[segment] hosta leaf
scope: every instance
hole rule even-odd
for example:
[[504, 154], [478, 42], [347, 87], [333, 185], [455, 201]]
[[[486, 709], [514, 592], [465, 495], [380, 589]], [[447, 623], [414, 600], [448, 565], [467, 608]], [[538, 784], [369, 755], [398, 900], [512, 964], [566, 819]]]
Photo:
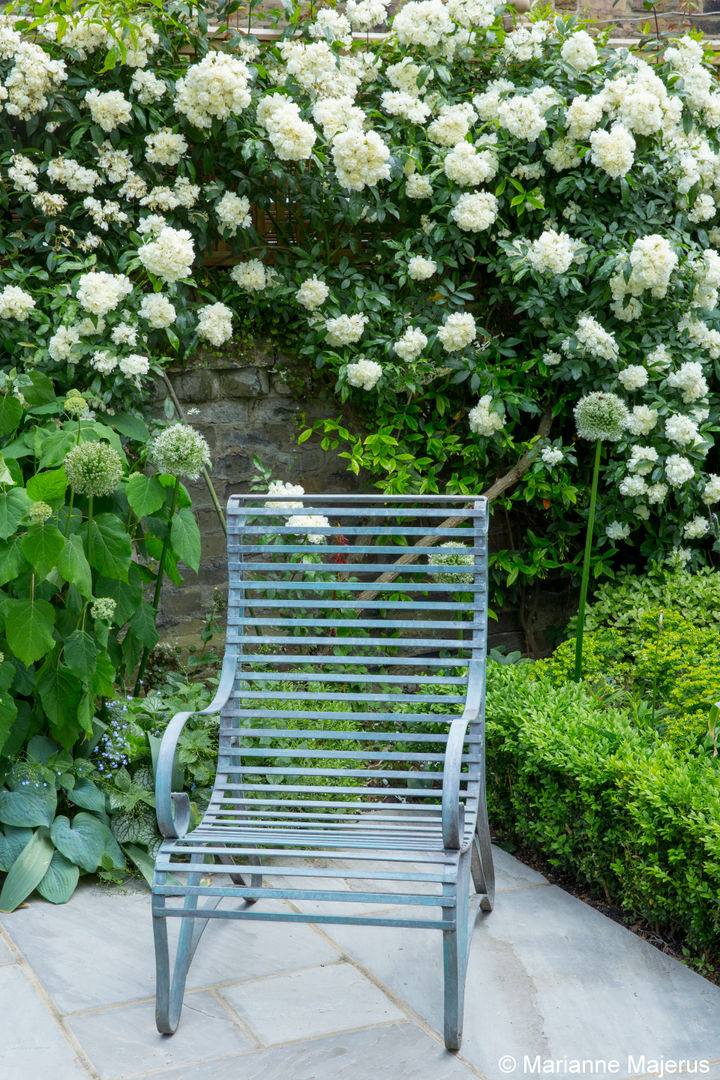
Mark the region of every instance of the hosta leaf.
[[46, 826], [37, 829], [29, 842], [11, 867], [5, 880], [0, 896], [0, 910], [9, 912], [14, 910], [32, 893], [46, 873], [53, 856], [53, 848]]
[[77, 535], [69, 535], [63, 549], [58, 556], [57, 565], [58, 572], [65, 581], [74, 584], [84, 598], [89, 599], [92, 595], [92, 576], [91, 569], [86, 557], [81, 538]]
[[0, 539], [6, 539], [14, 534], [32, 502], [23, 488], [14, 488], [5, 492], [0, 492]]
[[92, 541], [87, 560], [104, 575], [126, 581], [132, 554], [132, 540], [114, 514], [100, 514], [94, 519], [91, 532]]
[[53, 629], [55, 617], [55, 613], [51, 604], [45, 600], [22, 599], [7, 599], [4, 603], [5, 632], [8, 644], [13, 653], [27, 666], [44, 656], [54, 647]]
[[68, 818], [62, 815], [55, 818], [50, 831], [51, 838], [56, 848], [71, 862], [92, 873], [99, 865], [105, 850], [105, 836], [103, 824], [95, 817], [85, 812], [81, 812], [75, 815], [71, 824]]
[[154, 476], [150, 477], [135, 473], [128, 481], [126, 488], [126, 493], [129, 504], [137, 516], [141, 518], [157, 511], [162, 507], [166, 499], [166, 493], [164, 488]]
[[84, 682], [88, 682], [94, 674], [96, 667], [98, 652], [96, 645], [91, 635], [85, 631], [75, 629], [64, 642], [64, 660], [71, 672]]
[[23, 553], [40, 577], [44, 579], [55, 565], [60, 554], [65, 546], [65, 539], [59, 529], [50, 523], [41, 525], [31, 525], [21, 543]]
[[79, 876], [78, 866], [71, 862], [62, 854], [56, 850], [53, 854], [50, 864], [44, 876], [37, 886], [37, 892], [46, 900], [55, 904], [62, 904], [68, 902], [77, 887]]
[[76, 782], [69, 796], [71, 802], [82, 809], [98, 813], [105, 813], [106, 799], [105, 793], [87, 778], [80, 778]]
[[50, 825], [54, 818], [57, 801], [57, 795], [55, 789], [51, 787], [39, 790], [35, 787], [29, 788], [21, 787], [14, 791], [4, 790], [0, 791], [0, 822], [6, 825], [23, 828], [34, 827], [40, 825]]
[[61, 464], [60, 468], [38, 473], [29, 479], [26, 486], [28, 495], [35, 501], [44, 501], [49, 503], [63, 501], [67, 487], [67, 480], [64, 468]]
[[0, 871], [8, 871], [32, 837], [33, 833], [32, 828], [20, 828], [6, 825], [0, 832]]
[[154, 859], [142, 848], [133, 843], [123, 843], [123, 850], [135, 865], [145, 879], [148, 885], [152, 886], [154, 873]]
[[197, 573], [199, 569], [201, 550], [201, 541], [199, 529], [192, 510], [188, 508], [183, 508], [174, 515], [171, 528], [171, 543], [176, 553], [183, 562]]

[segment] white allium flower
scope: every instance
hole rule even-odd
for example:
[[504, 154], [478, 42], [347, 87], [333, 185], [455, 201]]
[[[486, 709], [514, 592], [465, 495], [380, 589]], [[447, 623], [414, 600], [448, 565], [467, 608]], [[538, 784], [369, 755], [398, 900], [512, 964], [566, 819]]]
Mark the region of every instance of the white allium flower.
[[149, 369], [149, 360], [147, 356], [136, 354], [131, 354], [127, 356], [119, 359], [118, 366], [120, 371], [128, 378], [132, 377], [137, 378], [148, 373]]
[[65, 457], [64, 466], [68, 482], [74, 492], [82, 495], [100, 497], [111, 494], [117, 487], [123, 475], [123, 462], [119, 454], [108, 442], [102, 441], [95, 442], [85, 441], [72, 448]]
[[442, 326], [438, 328], [437, 335], [446, 352], [452, 352], [460, 350], [472, 343], [476, 339], [477, 333], [475, 320], [472, 314], [455, 312], [449, 315]]
[[202, 435], [190, 426], [181, 423], [177, 423], [167, 428], [150, 442], [150, 457], [160, 472], [194, 480], [198, 478], [203, 469], [210, 464], [210, 456], [208, 444]]
[[315, 311], [324, 304], [329, 294], [329, 288], [326, 283], [316, 277], [318, 276], [314, 275], [302, 282], [295, 294], [295, 300], [309, 311]]
[[48, 351], [51, 358], [56, 362], [69, 361], [72, 353], [73, 347], [80, 342], [80, 336], [78, 332], [75, 328], [61, 326], [52, 336], [49, 340], [48, 345]]
[[321, 544], [326, 542], [327, 538], [326, 534], [309, 531], [314, 529], [331, 527], [329, 521], [324, 515], [296, 515], [288, 518], [286, 526], [298, 533], [305, 533], [307, 542], [311, 544]]
[[166, 226], [159, 233], [156, 239], [138, 249], [138, 257], [147, 271], [167, 282], [174, 282], [189, 277], [195, 254], [192, 236], [188, 230], [179, 230]]
[[15, 319], [23, 322], [28, 316], [30, 312], [36, 305], [35, 299], [27, 292], [16, 286], [6, 285], [0, 292], [0, 319]]
[[445, 36], [452, 34], [455, 28], [448, 14], [446, 5], [440, 0], [408, 0], [393, 18], [392, 29], [401, 45], [422, 45], [428, 47], [437, 46]]
[[477, 115], [472, 106], [466, 103], [452, 105], [445, 105], [440, 108], [437, 118], [428, 126], [427, 133], [430, 140], [440, 146], [454, 147], [465, 139], [470, 129], [470, 125], [475, 121]]
[[501, 102], [498, 109], [498, 120], [501, 126], [508, 130], [513, 137], [533, 143], [547, 127], [547, 122], [533, 99], [528, 96], [516, 95]]
[[410, 327], [405, 332], [399, 340], [393, 343], [393, 350], [402, 359], [409, 362], [417, 358], [425, 348], [428, 340], [425, 334], [420, 330]]
[[493, 400], [491, 395], [487, 394], [481, 397], [476, 405], [470, 410], [468, 417], [471, 433], [485, 437], [489, 437], [503, 429], [505, 422], [505, 412], [502, 403], [492, 410]]
[[139, 312], [152, 328], [157, 329], [165, 328], [175, 322], [177, 315], [174, 305], [162, 293], [153, 293], [144, 295], [140, 307]]
[[163, 96], [166, 92], [166, 87], [165, 83], [150, 72], [142, 70], [136, 70], [132, 78], [130, 85], [131, 92], [136, 95], [140, 103], [146, 105], [152, 104]]
[[659, 459], [657, 450], [653, 447], [648, 446], [634, 445], [631, 451], [631, 455], [628, 464], [628, 470], [639, 475], [646, 475], [652, 470], [653, 466]]
[[648, 383], [648, 373], [646, 369], [643, 365], [630, 365], [618, 373], [618, 379], [622, 384], [626, 391], [633, 392]]
[[354, 99], [348, 95], [342, 97], [320, 98], [313, 104], [312, 114], [315, 121], [322, 126], [324, 139], [330, 140], [341, 131], [353, 128], [362, 129], [366, 118], [365, 112], [354, 104]]
[[540, 456], [542, 461], [548, 466], [552, 467], [560, 463], [565, 458], [561, 449], [550, 446], [546, 446], [541, 452]]
[[498, 202], [495, 196], [488, 192], [462, 193], [449, 215], [462, 231], [478, 232], [486, 230], [492, 226], [497, 219], [498, 209]]
[[673, 442], [679, 446], [683, 446], [694, 445], [700, 437], [697, 425], [691, 418], [682, 414], [673, 414], [667, 418], [665, 425], [665, 434], [669, 441]]
[[616, 122], [609, 131], [599, 129], [591, 133], [590, 138], [591, 152], [589, 160], [613, 178], [619, 178], [623, 176], [631, 169], [634, 162], [635, 141], [632, 135], [622, 123]]
[[248, 89], [249, 75], [248, 68], [242, 60], [223, 52], [211, 50], [201, 61], [189, 67], [185, 76], [176, 83], [175, 109], [186, 116], [197, 128], [210, 129], [213, 119], [226, 120], [232, 115], [239, 115], [250, 103], [250, 93]]
[[702, 498], [704, 503], [708, 505], [714, 504], [720, 501], [720, 476], [716, 474], [710, 473], [704, 487]]
[[239, 196], [231, 191], [226, 191], [216, 205], [215, 210], [222, 229], [231, 235], [235, 235], [238, 229], [251, 227], [250, 201], [244, 196]]
[[133, 289], [132, 283], [124, 274], [113, 275], [105, 272], [91, 272], [81, 276], [76, 296], [78, 301], [85, 310], [95, 315], [103, 315], [117, 307], [123, 299], [131, 293]]
[[614, 540], [624, 540], [628, 538], [630, 534], [630, 526], [625, 523], [621, 523], [615, 520], [607, 524], [605, 532], [609, 539]]
[[[451, 586], [456, 585], [469, 585], [474, 583], [474, 572], [448, 572], [447, 567], [470, 566], [474, 567], [475, 559], [474, 551], [471, 546], [450, 541], [439, 546], [432, 554], [428, 554], [427, 558], [429, 575], [433, 581]], [[437, 567], [444, 568], [438, 571]]]
[[497, 173], [498, 165], [497, 155], [491, 150], [483, 150], [478, 152], [472, 144], [466, 141], [461, 141], [446, 156], [443, 167], [446, 177], [461, 186], [474, 186], [493, 179]]
[[626, 497], [642, 497], [646, 495], [648, 488], [647, 483], [641, 475], [634, 474], [629, 474], [622, 479], [619, 485], [619, 490], [622, 495]]
[[426, 280], [434, 275], [437, 271], [437, 265], [434, 260], [426, 258], [422, 256], [414, 256], [409, 260], [408, 267], [408, 276], [413, 280], [421, 281]]
[[363, 132], [358, 129], [353, 128], [336, 134], [332, 141], [332, 155], [339, 184], [346, 189], [359, 191], [374, 186], [381, 180], [390, 179], [390, 168], [388, 163], [390, 156], [390, 150], [375, 131]]
[[366, 358], [362, 358], [356, 362], [347, 365], [345, 370], [348, 383], [353, 386], [361, 388], [368, 391], [373, 389], [381, 377], [383, 372], [382, 366], [376, 362]]
[[131, 104], [120, 91], [115, 90], [102, 93], [95, 89], [90, 89], [85, 96], [85, 100], [90, 109], [92, 120], [101, 127], [103, 131], [110, 133], [120, 125], [129, 123], [132, 117], [132, 109]]
[[695, 474], [694, 468], [687, 458], [678, 454], [672, 454], [666, 459], [665, 472], [668, 482], [673, 487], [679, 487], [694, 478]]
[[325, 327], [327, 334], [326, 339], [329, 345], [337, 347], [354, 343], [362, 337], [368, 317], [362, 313], [358, 313], [351, 316], [344, 314], [338, 317], [325, 320]]
[[144, 139], [147, 149], [145, 153], [145, 158], [149, 163], [164, 165], [169, 167], [176, 166], [188, 149], [188, 143], [182, 134], [176, 133], [167, 128], [163, 128], [148, 135]]
[[238, 263], [230, 270], [230, 277], [240, 288], [251, 292], [264, 290], [269, 283], [269, 274], [261, 260], [253, 259], [245, 262]]
[[218, 302], [211, 305], [205, 305], [198, 310], [198, 321], [196, 330], [198, 337], [218, 347], [227, 342], [232, 336], [232, 311], [225, 305]]
[[[301, 496], [305, 493], [304, 488], [300, 485], [295, 485], [288, 482], [278, 481], [270, 481], [268, 488], [268, 495], [275, 496]], [[303, 502], [294, 500], [286, 501], [277, 501], [265, 502], [265, 507], [273, 509], [303, 509]]]
[[427, 199], [432, 197], [433, 193], [433, 188], [430, 179], [422, 174], [414, 173], [407, 178], [405, 186], [406, 195], [410, 198], [417, 199]]
[[598, 64], [598, 56], [596, 48], [592, 39], [586, 31], [580, 29], [566, 39], [561, 48], [561, 55], [563, 60], [578, 71], [585, 72]]
[[576, 405], [574, 411], [578, 435], [582, 438], [591, 441], [616, 441], [620, 439], [627, 425], [628, 411], [623, 401], [614, 394], [598, 391], [594, 391], [585, 395]]
[[696, 361], [689, 361], [682, 364], [678, 370], [670, 374], [668, 378], [668, 384], [672, 387], [681, 391], [683, 403], [691, 403], [706, 396], [708, 392], [708, 385], [703, 373], [701, 364]]
[[688, 540], [699, 539], [706, 535], [710, 527], [710, 523], [708, 519], [701, 516], [696, 516], [686, 523], [683, 529], [683, 537]]
[[558, 275], [566, 272], [572, 264], [579, 245], [566, 233], [549, 228], [544, 231], [539, 238], [531, 243], [526, 257], [535, 271], [539, 273], [550, 273]]

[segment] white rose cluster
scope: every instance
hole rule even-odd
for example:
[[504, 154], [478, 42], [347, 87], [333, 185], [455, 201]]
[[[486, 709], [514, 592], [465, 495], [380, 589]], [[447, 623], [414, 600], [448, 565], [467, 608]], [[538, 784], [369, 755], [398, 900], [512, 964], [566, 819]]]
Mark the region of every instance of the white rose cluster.
[[550, 273], [558, 275], [566, 272], [572, 264], [578, 251], [580, 245], [566, 233], [549, 228], [544, 231], [538, 238], [531, 243], [527, 255], [528, 262], [536, 272], [544, 274]]
[[[579, 317], [575, 334], [579, 351], [583, 354], [597, 357], [610, 361], [617, 360], [619, 353], [617, 343], [613, 335], [604, 329], [593, 316], [586, 314]], [[563, 351], [570, 352], [567, 340], [563, 345]]]
[[376, 131], [363, 132], [355, 127], [336, 134], [332, 141], [332, 155], [338, 181], [342, 187], [356, 191], [361, 191], [366, 187], [373, 187], [381, 180], [389, 179], [390, 175], [389, 159], [390, 151]]
[[210, 128], [214, 119], [225, 121], [232, 115], [239, 115], [250, 103], [249, 72], [245, 63], [237, 57], [212, 49], [199, 63], [190, 66], [186, 74], [176, 84], [175, 109], [186, 117], [195, 126], [202, 129]]
[[505, 427], [504, 407], [500, 405], [493, 408], [492, 395], [488, 394], [481, 397], [477, 404], [470, 410], [468, 417], [471, 433], [486, 437], [490, 437]]
[[5, 109], [8, 114], [24, 121], [30, 120], [48, 106], [48, 96], [68, 78], [64, 60], [52, 60], [40, 46], [26, 41], [21, 41], [11, 45], [11, 53], [14, 63], [5, 80], [5, 84], [0, 99], [7, 98]]
[[[267, 494], [271, 496], [292, 496], [290, 497], [302, 496], [305, 492], [303, 486], [281, 481], [270, 481]], [[303, 509], [303, 501], [296, 501], [293, 497], [288, 501], [276, 501], [274, 497], [273, 500], [264, 504], [266, 508], [277, 509]]]
[[497, 219], [498, 211], [498, 202], [496, 197], [488, 192], [462, 193], [451, 212], [450, 217], [462, 231], [479, 232], [489, 229]]
[[75, 159], [62, 157], [51, 160], [48, 165], [47, 175], [51, 182], [64, 184], [71, 192], [92, 192], [101, 179], [97, 171], [81, 166]]
[[329, 294], [329, 288], [326, 283], [318, 279], [316, 275], [313, 275], [302, 282], [295, 294], [295, 300], [310, 312], [315, 311], [324, 304]]
[[700, 363], [696, 361], [689, 361], [682, 364], [677, 371], [671, 373], [668, 377], [668, 385], [681, 392], [683, 402], [689, 404], [707, 396], [708, 386]]
[[311, 155], [317, 136], [316, 132], [312, 124], [302, 120], [298, 105], [283, 95], [276, 93], [263, 98], [257, 109], [258, 121], [265, 129], [279, 159], [291, 161], [307, 159]]
[[461, 350], [472, 343], [477, 338], [477, 330], [475, 320], [472, 314], [455, 312], [449, 315], [443, 325], [438, 328], [437, 336], [446, 352], [453, 352]]
[[430, 47], [437, 46], [443, 38], [453, 33], [454, 29], [446, 4], [439, 0], [410, 0], [402, 6], [393, 19], [393, 30], [400, 44]]
[[261, 292], [269, 285], [270, 275], [262, 261], [255, 259], [237, 263], [230, 272], [230, 277], [241, 289], [251, 292]]
[[226, 191], [215, 206], [215, 211], [222, 229], [230, 235], [235, 235], [238, 230], [250, 227], [252, 223], [252, 218], [250, 212], [250, 203], [247, 197], [238, 195], [230, 191]]
[[232, 312], [226, 305], [217, 302], [211, 305], [202, 306], [198, 311], [198, 321], [196, 329], [199, 338], [219, 347], [227, 342], [232, 336]]
[[477, 119], [477, 114], [472, 106], [467, 103], [444, 105], [440, 107], [438, 115], [428, 127], [427, 132], [428, 138], [436, 145], [453, 148], [465, 139], [469, 132], [471, 124]]
[[353, 128], [362, 130], [366, 117], [364, 111], [355, 105], [353, 97], [347, 96], [320, 98], [314, 103], [312, 111], [313, 119], [321, 126], [324, 138], [330, 140], [341, 131]]
[[361, 312], [350, 316], [346, 314], [334, 318], [330, 318], [325, 321], [326, 339], [329, 345], [339, 347], [357, 342], [362, 336], [369, 318]]
[[139, 309], [141, 317], [146, 320], [151, 328], [160, 329], [165, 328], [175, 322], [177, 315], [174, 305], [161, 293], [152, 293], [144, 295]]
[[446, 156], [443, 166], [446, 177], [460, 186], [474, 186], [492, 180], [497, 173], [499, 165], [497, 155], [491, 150], [483, 150], [478, 152], [472, 144], [466, 141], [461, 141]]
[[586, 72], [598, 64], [598, 54], [594, 42], [588, 33], [582, 29], [574, 33], [564, 41], [560, 51], [563, 61], [579, 72]]
[[189, 277], [195, 256], [193, 239], [189, 231], [184, 229], [178, 230], [166, 225], [159, 232], [156, 238], [138, 249], [138, 257], [147, 271], [170, 283]]
[[623, 177], [633, 167], [636, 145], [635, 140], [629, 130], [619, 122], [615, 122], [609, 130], [599, 129], [591, 133], [590, 138], [591, 151], [590, 158], [593, 164], [597, 166], [614, 179]]
[[438, 268], [436, 262], [432, 259], [426, 258], [422, 256], [413, 256], [408, 263], [408, 275], [412, 280], [419, 281], [423, 281], [428, 279], [436, 273]]
[[125, 275], [119, 274], [115, 275], [100, 271], [87, 273], [80, 277], [76, 296], [78, 301], [84, 309], [94, 315], [105, 315], [110, 311], [116, 309], [123, 299], [132, 293], [133, 287], [131, 282]]
[[17, 286], [6, 285], [0, 292], [0, 319], [14, 319], [23, 322], [36, 305], [36, 301], [29, 293]]
[[417, 358], [426, 347], [428, 340], [425, 334], [421, 331], [415, 328], [409, 327], [399, 340], [393, 343], [393, 351], [402, 359], [409, 362]]
[[109, 133], [121, 125], [129, 122], [132, 116], [132, 105], [120, 91], [110, 91], [102, 93], [96, 89], [92, 89], [87, 92], [85, 100], [90, 110], [93, 123], [99, 125], [104, 132]]
[[383, 372], [382, 366], [376, 362], [366, 358], [362, 358], [356, 362], [348, 364], [345, 370], [348, 383], [355, 387], [361, 388], [368, 391], [374, 388], [381, 377]]
[[146, 162], [172, 167], [178, 164], [188, 149], [188, 143], [182, 134], [176, 133], [167, 128], [162, 128], [146, 136], [144, 140], [147, 148], [145, 154]]

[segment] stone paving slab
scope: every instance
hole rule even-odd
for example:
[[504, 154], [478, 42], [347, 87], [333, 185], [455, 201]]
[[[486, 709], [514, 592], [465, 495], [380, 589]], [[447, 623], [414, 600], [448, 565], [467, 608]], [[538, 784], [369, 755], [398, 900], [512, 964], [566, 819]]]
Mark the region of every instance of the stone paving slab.
[[[84, 885], [69, 904], [58, 908], [37, 899], [0, 922], [24, 958], [21, 963], [0, 937], [0, 1080], [129, 1080], [142, 1077], [173, 1080], [452, 1080], [530, 1080], [535, 1077], [581, 1075], [586, 1080], [657, 1075], [667, 1062], [666, 1079], [683, 1070], [687, 1079], [720, 1080], [720, 989], [559, 889], [503, 851], [497, 851], [498, 898], [495, 912], [479, 919], [472, 941], [462, 1053], [451, 1056], [442, 1047], [442, 950], [440, 933], [415, 929], [225, 921], [210, 921], [192, 965], [180, 1028], [173, 1038], [159, 1036], [154, 1025], [154, 967], [149, 893], [141, 888], [124, 892]], [[290, 910], [282, 901], [268, 901], [268, 908]]]

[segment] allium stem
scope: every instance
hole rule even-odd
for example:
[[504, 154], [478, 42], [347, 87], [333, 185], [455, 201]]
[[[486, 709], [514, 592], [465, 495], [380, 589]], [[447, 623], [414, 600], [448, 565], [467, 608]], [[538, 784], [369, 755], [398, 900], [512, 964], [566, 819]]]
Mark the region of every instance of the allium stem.
[[578, 623], [576, 641], [574, 674], [573, 678], [575, 682], [581, 681], [582, 673], [582, 651], [584, 631], [585, 611], [589, 578], [598, 483], [602, 446], [602, 442], [599, 438], [596, 442], [594, 468], [591, 488], [590, 501], [583, 566], [578, 616]]
[[92, 543], [93, 506], [94, 497], [90, 494], [88, 501], [88, 519], [87, 523], [88, 535], [88, 561], [91, 565]]
[[[152, 605], [153, 609], [157, 612], [159, 605], [167, 553], [170, 545], [170, 533], [178, 495], [180, 481], [178, 477], [175, 477], [168, 517], [168, 532], [164, 540], [157, 571], [157, 576]], [[139, 696], [141, 682], [144, 675], [150, 651], [145, 645], [140, 661], [133, 693], [134, 698]]]

